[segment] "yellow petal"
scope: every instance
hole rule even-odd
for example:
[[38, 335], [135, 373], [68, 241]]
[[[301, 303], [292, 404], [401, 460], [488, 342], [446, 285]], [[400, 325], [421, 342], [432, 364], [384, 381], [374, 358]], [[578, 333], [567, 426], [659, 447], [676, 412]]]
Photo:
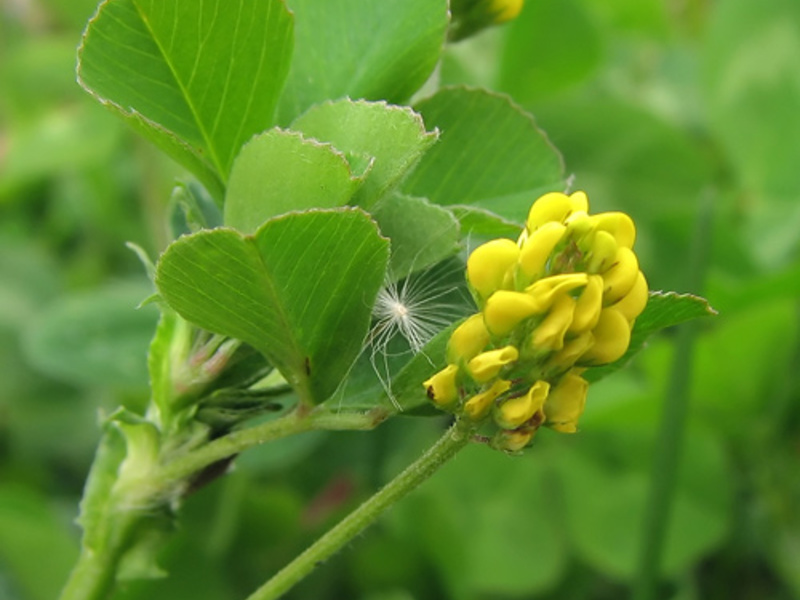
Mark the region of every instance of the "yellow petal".
[[620, 212], [604, 212], [594, 216], [598, 231], [605, 231], [611, 234], [615, 239], [618, 245], [629, 248], [633, 247], [635, 241], [636, 233], [635, 226], [631, 217], [624, 213]]
[[478, 313], [471, 316], [454, 330], [448, 342], [447, 351], [447, 362], [457, 364], [460, 360], [468, 361], [482, 351], [488, 344], [490, 340], [490, 335], [484, 323], [483, 313]]
[[632, 250], [624, 246], [620, 246], [617, 251], [614, 264], [602, 275], [604, 284], [603, 299], [605, 305], [611, 305], [621, 299], [630, 292], [636, 282], [639, 272], [639, 267], [637, 257]]
[[545, 224], [529, 235], [523, 243], [519, 258], [520, 269], [524, 275], [530, 279], [539, 275], [543, 272], [548, 259], [553, 250], [567, 229], [562, 223], [550, 222]]
[[555, 298], [571, 291], [588, 283], [588, 275], [585, 273], [569, 273], [567, 274], [555, 275], [543, 278], [537, 281], [525, 289], [525, 293], [535, 300], [537, 306], [541, 307], [539, 311], [543, 311], [551, 306]]
[[458, 373], [458, 367], [455, 365], [449, 365], [424, 382], [423, 385], [426, 389], [428, 397], [436, 404], [442, 407], [450, 405], [458, 399], [458, 392], [456, 384], [456, 377]]
[[592, 331], [585, 331], [571, 340], [565, 340], [563, 348], [548, 358], [545, 368], [548, 372], [562, 372], [572, 367], [578, 360], [594, 343], [594, 336]]
[[587, 271], [594, 274], [605, 272], [613, 263], [617, 253], [618, 245], [613, 235], [606, 231], [596, 231], [593, 237], [588, 254]]
[[604, 283], [602, 277], [595, 275], [589, 275], [586, 286], [577, 301], [572, 322], [570, 326], [569, 331], [573, 333], [579, 333], [592, 329], [596, 324], [602, 308], [602, 304]]
[[536, 327], [531, 336], [531, 343], [535, 350], [551, 351], [562, 349], [564, 336], [572, 322], [576, 301], [567, 294], [562, 294], [556, 298], [551, 309], [543, 321]]
[[487, 301], [484, 310], [484, 318], [486, 326], [491, 333], [497, 336], [502, 337], [508, 334], [523, 320], [535, 314], [541, 313], [546, 310], [546, 306], [542, 306], [539, 302], [527, 293], [500, 290], [491, 295]]
[[551, 391], [544, 406], [544, 411], [547, 425], [557, 431], [565, 433], [574, 433], [577, 429], [577, 422], [584, 410], [588, 388], [588, 382], [578, 375], [571, 372], [564, 375], [559, 382]]
[[554, 221], [560, 223], [574, 210], [573, 203], [567, 195], [559, 192], [552, 192], [543, 195], [534, 202], [530, 209], [526, 223], [526, 227], [530, 234], [546, 223]]
[[500, 288], [507, 271], [517, 262], [520, 251], [519, 246], [510, 239], [497, 239], [486, 243], [476, 248], [471, 254], [467, 262], [467, 278], [481, 298], [487, 298], [496, 290]]
[[569, 196], [570, 203], [572, 208], [573, 212], [588, 212], [589, 208], [588, 199], [587, 194], [583, 191], [576, 191]]
[[464, 411], [472, 420], [476, 421], [482, 419], [488, 412], [491, 407], [492, 402], [501, 394], [508, 390], [512, 382], [500, 379], [494, 382], [492, 386], [487, 390], [477, 394], [465, 402], [464, 407]]
[[528, 422], [544, 405], [550, 388], [550, 384], [544, 381], [537, 381], [528, 391], [525, 395], [510, 399], [494, 409], [494, 418], [498, 425], [505, 429], [515, 429]]
[[579, 360], [579, 364], [586, 365], [597, 365], [611, 363], [624, 355], [630, 342], [630, 324], [622, 313], [612, 308], [602, 310], [598, 323], [593, 331], [595, 342], [592, 346]]
[[565, 222], [567, 229], [567, 233], [572, 240], [579, 241], [594, 231], [596, 227], [594, 218], [589, 216], [585, 211], [576, 211], [569, 216]]
[[468, 362], [468, 369], [473, 380], [479, 383], [487, 382], [496, 376], [503, 367], [516, 361], [519, 355], [518, 349], [510, 345], [496, 350], [492, 350], [479, 354]]
[[649, 296], [648, 284], [642, 272], [640, 270], [633, 287], [624, 297], [610, 307], [622, 313], [630, 323], [641, 314], [647, 303]]

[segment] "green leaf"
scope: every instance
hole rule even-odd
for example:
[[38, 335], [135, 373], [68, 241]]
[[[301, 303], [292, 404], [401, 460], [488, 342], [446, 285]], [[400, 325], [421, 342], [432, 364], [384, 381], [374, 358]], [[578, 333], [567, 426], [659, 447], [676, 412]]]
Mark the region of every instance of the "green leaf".
[[292, 214], [270, 220], [250, 237], [228, 229], [201, 232], [179, 239], [166, 250], [158, 265], [157, 283], [164, 300], [184, 318], [205, 329], [245, 341], [263, 353], [279, 370], [296, 391], [302, 402], [318, 403], [326, 399], [337, 387], [358, 354], [369, 326], [372, 305], [383, 279], [388, 259], [388, 242], [380, 237], [374, 223], [360, 210], [343, 209]]
[[198, 2], [191, 0], [106, 0], [88, 25], [79, 51], [78, 78], [84, 88], [194, 174], [219, 198], [234, 158], [245, 141], [271, 124], [278, 98], [289, 67], [292, 43], [292, 17], [280, 0], [249, 1], [245, 0]]
[[489, 238], [503, 237], [512, 238], [518, 238], [524, 226], [499, 216], [488, 210], [466, 205], [453, 205], [448, 208], [459, 222], [463, 236], [469, 236], [474, 235]]
[[623, 367], [629, 363], [631, 359], [643, 349], [648, 338], [660, 330], [703, 317], [713, 316], [717, 314], [704, 298], [689, 294], [680, 294], [673, 292], [651, 292], [647, 305], [644, 311], [636, 320], [631, 336], [631, 340], [627, 351], [620, 359], [608, 365], [590, 368], [582, 375], [590, 382], [595, 382]]
[[224, 208], [225, 224], [245, 233], [252, 233], [269, 218], [295, 210], [314, 208], [333, 208], [347, 204], [363, 180], [353, 176], [345, 156], [329, 145], [305, 138], [298, 133], [275, 129], [255, 137], [243, 147], [233, 166]]
[[146, 358], [148, 345], [159, 316], [154, 307], [137, 308], [138, 304], [153, 292], [148, 282], [138, 280], [112, 284], [104, 288], [62, 297], [34, 320], [25, 336], [24, 349], [29, 360], [36, 368], [53, 377], [79, 385], [107, 386], [118, 389], [145, 389], [147, 382]]
[[396, 184], [436, 140], [438, 134], [427, 132], [420, 116], [407, 107], [390, 106], [384, 102], [374, 103], [344, 99], [313, 106], [292, 123], [291, 128], [320, 141], [331, 143], [339, 150], [349, 155], [366, 156], [373, 162], [364, 185], [356, 194], [355, 202], [361, 206], [368, 208]]
[[423, 199], [393, 194], [380, 202], [373, 211], [373, 216], [379, 225], [382, 234], [391, 240], [391, 278], [395, 280], [404, 278], [411, 273], [439, 262], [459, 251], [459, 225], [450, 212]]
[[447, 3], [443, 0], [340, 0], [336, 2], [320, 2], [316, 0], [289, 0], [288, 4], [295, 16], [295, 48], [291, 68], [278, 111], [278, 122], [285, 125], [314, 104], [329, 99], [347, 97], [400, 103], [407, 99], [426, 81], [436, 65], [444, 40], [448, 22]]
[[[585, 3], [572, 0], [539, 0], [526, 3], [519, 17], [510, 24], [502, 54], [500, 75], [497, 89], [508, 93], [518, 101], [526, 104], [546, 96], [551, 96], [584, 79], [599, 65], [602, 54], [600, 34], [593, 12], [586, 8]], [[569, 23], [569, 35], [564, 35], [564, 23]]]
[[418, 103], [415, 107], [423, 116], [427, 127], [438, 127], [441, 131], [440, 142], [429, 150], [402, 186], [404, 192], [446, 205], [468, 204], [488, 209], [516, 221], [526, 215], [532, 201], [543, 192], [564, 189], [562, 157], [534, 122], [533, 117], [511, 102], [508, 97], [482, 90], [454, 87], [442, 89], [433, 96]]

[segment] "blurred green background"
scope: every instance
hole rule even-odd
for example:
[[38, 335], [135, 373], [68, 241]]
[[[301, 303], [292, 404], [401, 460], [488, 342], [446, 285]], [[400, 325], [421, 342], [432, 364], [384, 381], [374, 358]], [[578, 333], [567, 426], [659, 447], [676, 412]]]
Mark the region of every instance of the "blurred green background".
[[[705, 294], [721, 315], [700, 325], [692, 355], [689, 413], [678, 482], [663, 560], [661, 598], [787, 599], [800, 597], [800, 359], [798, 340], [800, 270], [800, 2], [792, 0], [530, 0], [518, 20], [448, 48], [438, 75], [442, 84], [465, 83], [504, 91], [532, 113], [563, 155], [576, 189], [587, 189], [594, 210], [626, 210], [639, 224], [637, 251], [652, 288]], [[74, 78], [75, 48], [96, 0], [4, 0], [0, 24], [0, 599], [45, 600], [55, 598], [77, 553], [79, 532], [73, 521], [98, 434], [98, 411], [144, 406], [148, 390], [144, 353], [157, 316], [154, 309], [131, 310], [151, 289], [128, 240], [155, 255], [168, 243], [166, 202], [180, 170], [79, 89]], [[630, 368], [593, 387], [579, 436], [562, 436], [544, 430], [524, 458], [512, 458], [472, 447], [291, 594], [291, 598], [382, 600], [431, 599], [607, 599], [628, 597], [635, 577], [654, 446], [675, 352], [674, 334], [655, 340]], [[170, 578], [124, 586], [119, 600], [186, 598], [213, 600], [242, 597], [421, 451], [441, 431], [441, 420], [396, 418], [373, 433], [308, 434], [250, 452], [238, 460], [236, 472], [187, 499], [176, 536], [161, 558]], [[710, 258], [693, 273], [690, 266], [705, 252]], [[705, 211], [713, 220], [698, 229], [698, 216]]]

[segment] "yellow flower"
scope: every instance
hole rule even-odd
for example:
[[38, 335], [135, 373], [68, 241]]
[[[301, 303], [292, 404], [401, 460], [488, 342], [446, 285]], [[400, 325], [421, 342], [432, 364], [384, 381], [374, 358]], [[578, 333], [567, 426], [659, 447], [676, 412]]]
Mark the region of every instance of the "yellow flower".
[[598, 214], [593, 217], [598, 231], [604, 231], [610, 233], [614, 238], [618, 245], [631, 249], [634, 245], [636, 234], [635, 226], [631, 218], [627, 214], [620, 212], [607, 212]]
[[528, 391], [525, 395], [510, 399], [505, 402], [494, 410], [494, 418], [498, 425], [505, 429], [516, 429], [531, 420], [537, 412], [541, 410], [544, 405], [550, 389], [550, 384], [545, 381], [540, 380], [530, 387]]
[[630, 342], [630, 323], [622, 313], [612, 308], [603, 309], [597, 324], [593, 331], [594, 343], [580, 359], [580, 363], [586, 365], [598, 365], [611, 363], [622, 357], [626, 351]]
[[544, 312], [548, 306], [542, 304], [529, 294], [525, 293], [500, 290], [490, 296], [484, 308], [484, 317], [486, 326], [493, 335], [503, 337], [510, 333], [519, 323], [530, 316]]
[[516, 264], [520, 253], [520, 247], [510, 239], [496, 239], [481, 245], [472, 252], [467, 261], [467, 277], [472, 287], [482, 299], [488, 298], [491, 294], [500, 288], [509, 269]]
[[535, 201], [530, 210], [526, 223], [526, 229], [529, 235], [544, 224], [552, 221], [562, 223], [574, 212], [583, 211], [588, 211], [588, 199], [585, 193], [578, 191], [569, 196], [558, 192], [547, 193]]
[[520, 271], [529, 279], [541, 275], [551, 253], [563, 236], [566, 228], [563, 224], [555, 222], [549, 222], [540, 227], [526, 238], [522, 244], [519, 260]]
[[488, 390], [477, 394], [466, 401], [464, 405], [464, 411], [472, 420], [477, 421], [483, 418], [488, 412], [491, 407], [492, 402], [501, 394], [507, 391], [511, 387], [511, 382], [505, 380], [497, 379]]
[[537, 305], [541, 307], [540, 311], [550, 307], [556, 297], [569, 292], [577, 288], [584, 286], [588, 283], [588, 275], [585, 273], [569, 273], [567, 274], [555, 275], [543, 278], [537, 281], [525, 289], [525, 293], [534, 299]]
[[572, 322], [576, 301], [566, 294], [557, 297], [545, 319], [536, 327], [531, 336], [531, 343], [534, 350], [550, 351], [562, 349], [564, 344], [564, 336]]
[[610, 268], [614, 261], [617, 253], [618, 245], [612, 234], [606, 231], [596, 231], [589, 248], [587, 269], [589, 273], [595, 274], [605, 272]]
[[518, 359], [519, 355], [518, 349], [511, 345], [498, 349], [488, 351], [478, 355], [469, 361], [468, 368], [470, 374], [473, 380], [479, 383], [483, 383], [488, 381], [495, 377], [504, 366], [514, 362]]
[[577, 421], [583, 413], [588, 389], [588, 382], [572, 371], [563, 376], [559, 382], [551, 391], [547, 398], [544, 409], [546, 424], [554, 430], [565, 433], [574, 433], [577, 429]]
[[575, 307], [574, 314], [569, 330], [572, 333], [579, 333], [590, 330], [594, 328], [599, 318], [600, 312], [602, 308], [603, 290], [603, 278], [597, 275], [589, 275], [586, 286], [578, 299]]
[[458, 392], [456, 384], [456, 377], [458, 373], [458, 367], [455, 365], [449, 365], [422, 383], [427, 391], [428, 397], [436, 404], [442, 407], [448, 406], [454, 403], [458, 398]]
[[453, 363], [457, 363], [460, 361], [468, 361], [481, 352], [488, 344], [490, 340], [489, 333], [484, 323], [483, 313], [476, 313], [468, 318], [454, 330], [448, 342], [447, 351], [448, 362]]
[[585, 354], [594, 343], [594, 334], [590, 331], [585, 331], [574, 338], [566, 340], [562, 349], [549, 357], [545, 365], [545, 369], [549, 372], [562, 372], [572, 367], [581, 356]]
[[621, 299], [630, 292], [636, 282], [639, 271], [638, 261], [632, 250], [624, 246], [620, 246], [617, 250], [614, 264], [602, 275], [604, 285], [603, 298], [604, 304], [609, 305], [614, 303]]
[[610, 307], [623, 314], [628, 321], [631, 322], [642, 313], [647, 303], [649, 296], [648, 285], [643, 273], [639, 271], [635, 282], [632, 288], [624, 297]]

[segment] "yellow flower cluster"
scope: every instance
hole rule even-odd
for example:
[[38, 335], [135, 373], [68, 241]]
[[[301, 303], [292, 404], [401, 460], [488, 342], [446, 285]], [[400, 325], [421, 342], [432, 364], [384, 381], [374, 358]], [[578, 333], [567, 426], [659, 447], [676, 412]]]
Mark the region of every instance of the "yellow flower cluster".
[[622, 357], [628, 348], [633, 322], [647, 304], [648, 287], [634, 254], [635, 228], [629, 216], [619, 211], [588, 215], [588, 200], [584, 191], [571, 194], [547, 193], [532, 205], [523, 231], [517, 242], [507, 239], [493, 240], [474, 249], [467, 262], [467, 277], [480, 311], [466, 319], [452, 334], [448, 343], [447, 366], [423, 383], [434, 404], [478, 422], [491, 418], [497, 428], [491, 444], [503, 450], [516, 451], [527, 445], [541, 424], [561, 432], [574, 433], [585, 405], [588, 383], [581, 376], [586, 367], [610, 363]]

